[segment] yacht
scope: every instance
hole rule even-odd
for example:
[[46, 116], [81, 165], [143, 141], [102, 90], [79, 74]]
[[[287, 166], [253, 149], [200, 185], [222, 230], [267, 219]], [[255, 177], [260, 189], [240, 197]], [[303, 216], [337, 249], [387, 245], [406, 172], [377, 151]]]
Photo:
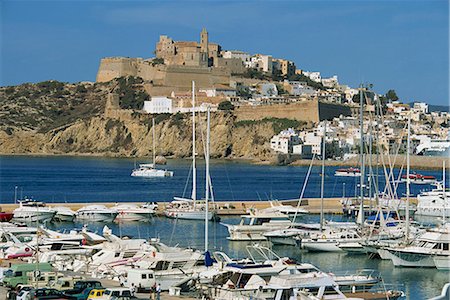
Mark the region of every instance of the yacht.
[[240, 223], [236, 225], [220, 223], [228, 228], [229, 235], [228, 239], [232, 241], [249, 241], [266, 240], [264, 233], [271, 231], [285, 229], [289, 228], [292, 224], [288, 216], [279, 212], [270, 212], [263, 210], [260, 211], [256, 210], [251, 210], [249, 215], [242, 215]]
[[72, 222], [75, 218], [76, 214], [73, 210], [68, 207], [64, 206], [57, 206], [52, 208], [56, 211], [56, 214], [53, 219], [55, 220], [53, 221], [66, 222]]
[[[432, 176], [424, 175], [416, 173], [413, 173], [409, 175], [410, 183], [413, 184], [423, 185], [428, 184], [435, 184], [436, 182], [436, 177]], [[406, 182], [407, 180], [407, 175], [402, 175], [401, 178], [401, 182]]]
[[113, 222], [118, 214], [117, 210], [110, 209], [103, 205], [88, 205], [77, 210], [76, 215], [77, 220], [89, 221], [112, 222]]
[[218, 220], [217, 215], [214, 207], [209, 205], [210, 199], [212, 204], [214, 199], [213, 197], [211, 179], [209, 172], [209, 149], [210, 145], [209, 141], [210, 133], [210, 112], [208, 107], [207, 114], [207, 131], [205, 155], [205, 176], [206, 180], [205, 187], [205, 197], [204, 201], [198, 201], [197, 194], [197, 182], [196, 147], [195, 104], [195, 85], [193, 81], [192, 90], [192, 105], [193, 103], [192, 112], [192, 185], [191, 198], [178, 197], [174, 197], [174, 199], [165, 209], [165, 216], [169, 218], [195, 220]]
[[337, 169], [335, 172], [335, 176], [342, 177], [360, 177], [361, 175], [361, 171], [357, 168], [349, 167], [351, 168], [345, 168]]
[[[201, 220], [205, 220], [205, 204], [198, 201], [194, 204], [192, 200], [188, 199], [175, 197], [173, 201], [168, 204], [165, 209], [164, 213], [166, 217], [176, 219]], [[211, 210], [208, 210], [207, 217], [209, 221], [215, 220], [217, 217], [215, 212]]]
[[115, 206], [111, 207], [111, 209], [115, 210], [119, 213], [118, 214], [116, 218], [117, 221], [149, 221], [155, 214], [155, 210], [151, 208], [143, 208], [138, 206], [134, 204], [116, 204]]
[[365, 239], [360, 236], [356, 231], [350, 230], [331, 230], [329, 229], [324, 231], [313, 234], [308, 238], [302, 238], [300, 242], [301, 248], [313, 252], [344, 252], [343, 245], [350, 245], [355, 248], [355, 243], [363, 242]]
[[152, 140], [153, 148], [152, 152], [153, 160], [151, 164], [141, 164], [140, 163], [139, 168], [136, 168], [132, 171], [131, 176], [136, 177], [146, 177], [150, 178], [157, 177], [172, 177], [174, 173], [172, 171], [157, 169], [156, 166], [156, 160], [155, 137], [155, 122], [153, 117], [152, 122]]
[[52, 220], [56, 213], [55, 210], [45, 206], [45, 203], [36, 201], [30, 199], [26, 199], [18, 202], [21, 204], [13, 212], [13, 220], [17, 221], [32, 222], [47, 222]]
[[[271, 207], [266, 209], [267, 211], [271, 211], [278, 212], [291, 216], [291, 217], [295, 215], [299, 216], [304, 215], [309, 213], [309, 211], [302, 207], [301, 206], [295, 207], [291, 205], [282, 204], [280, 201], [276, 200], [271, 200], [273, 201], [269, 201]], [[298, 200], [291, 200], [294, 201], [300, 201]]]
[[438, 257], [437, 261], [441, 256], [443, 260], [450, 258], [450, 223], [444, 223], [442, 226], [428, 230], [406, 246], [401, 246], [389, 248], [386, 249], [389, 253], [394, 266], [411, 267], [436, 267], [434, 258]]
[[417, 197], [417, 206], [416, 215], [435, 217], [440, 217], [444, 216], [446, 217], [450, 217], [450, 192], [448, 189], [444, 191], [442, 184], [438, 184], [436, 189], [420, 193]]
[[173, 171], [164, 170], [158, 169], [156, 169], [154, 164], [139, 164], [139, 168], [134, 169], [131, 174], [131, 176], [136, 177], [150, 177], [148, 178], [157, 177], [172, 177], [173, 175]]

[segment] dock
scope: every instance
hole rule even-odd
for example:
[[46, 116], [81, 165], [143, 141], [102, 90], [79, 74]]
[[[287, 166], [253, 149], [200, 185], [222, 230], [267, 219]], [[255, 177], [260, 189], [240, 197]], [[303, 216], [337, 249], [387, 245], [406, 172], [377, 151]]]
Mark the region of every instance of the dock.
[[[270, 207], [270, 201], [255, 201], [241, 200], [224, 201], [215, 201], [214, 203], [217, 209], [217, 214], [220, 216], [234, 216], [246, 214], [249, 209], [262, 209]], [[108, 207], [112, 207], [118, 203], [127, 203], [139, 205], [143, 204], [145, 202], [97, 202], [93, 203], [79, 202], [75, 202], [71, 203], [47, 203], [47, 206], [51, 207], [60, 206], [65, 206], [75, 211], [85, 206], [95, 204], [104, 205]], [[341, 202], [342, 198], [324, 198], [323, 203], [323, 209], [325, 214], [342, 214], [342, 207]], [[304, 198], [301, 207], [307, 210], [312, 214], [319, 214], [321, 209], [321, 198]], [[10, 212], [19, 206], [18, 204], [1, 204], [0, 210]], [[158, 201], [158, 208], [157, 215], [163, 215], [165, 207], [171, 202], [166, 202]], [[299, 204], [297, 200], [286, 200], [280, 202], [287, 205], [291, 205], [295, 207]], [[412, 203], [417, 203], [416, 198], [410, 198]]]

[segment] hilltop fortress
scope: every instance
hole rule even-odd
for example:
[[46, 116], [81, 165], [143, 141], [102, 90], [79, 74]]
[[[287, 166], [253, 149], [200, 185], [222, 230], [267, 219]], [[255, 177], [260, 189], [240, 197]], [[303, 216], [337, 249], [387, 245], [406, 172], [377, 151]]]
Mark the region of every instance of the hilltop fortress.
[[231, 75], [235, 75], [244, 74], [245, 68], [242, 59], [233, 57], [229, 58], [223, 57], [221, 46], [215, 43], [209, 43], [208, 32], [204, 28], [200, 34], [200, 43], [193, 41], [175, 41], [171, 38], [165, 35], [161, 35], [155, 51], [156, 58], [147, 58], [109, 57], [101, 60], [96, 79], [97, 82], [105, 82], [123, 76], [138, 76], [155, 87], [160, 87], [162, 93], [189, 89], [193, 80], [199, 88], [207, 88], [219, 84], [229, 85]]

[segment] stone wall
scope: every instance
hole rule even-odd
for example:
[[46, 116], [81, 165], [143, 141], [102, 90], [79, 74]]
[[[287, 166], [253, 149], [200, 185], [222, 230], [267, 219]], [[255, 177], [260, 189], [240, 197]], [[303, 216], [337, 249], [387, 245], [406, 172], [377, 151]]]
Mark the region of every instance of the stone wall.
[[280, 104], [256, 106], [243, 106], [235, 108], [235, 114], [237, 118], [237, 121], [244, 120], [259, 120], [272, 117], [293, 119], [301, 121], [312, 122], [317, 122], [326, 119], [331, 120], [331, 119], [340, 115], [352, 115], [349, 107], [344, 105], [325, 103], [314, 100], [305, 100], [299, 102], [287, 104]]
[[318, 104], [317, 100], [308, 100], [290, 104], [280, 104], [256, 106], [243, 106], [235, 108], [235, 114], [237, 118], [237, 121], [244, 120], [259, 120], [272, 117], [279, 118], [284, 118], [293, 119], [301, 121], [318, 122], [319, 116]]

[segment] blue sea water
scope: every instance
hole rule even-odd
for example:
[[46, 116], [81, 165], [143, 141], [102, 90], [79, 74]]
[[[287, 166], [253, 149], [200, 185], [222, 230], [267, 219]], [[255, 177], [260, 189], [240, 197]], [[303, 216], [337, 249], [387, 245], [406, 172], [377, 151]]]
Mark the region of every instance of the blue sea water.
[[[0, 203], [10, 203], [14, 202], [14, 188], [18, 185], [18, 196], [28, 196], [47, 202], [105, 202], [138, 201], [169, 201], [175, 196], [190, 195], [190, 184], [187, 180], [190, 172], [190, 160], [169, 160], [166, 168], [174, 171], [174, 178], [151, 179], [133, 178], [129, 174], [134, 165], [133, 159], [123, 159], [79, 157], [0, 156]], [[307, 171], [307, 167], [296, 167], [260, 166], [241, 162], [223, 161], [212, 161], [211, 172], [215, 198], [219, 200], [243, 200], [290, 199], [298, 197]], [[444, 284], [450, 281], [450, 272], [426, 269], [395, 268], [391, 262], [377, 259], [369, 259], [364, 255], [349, 255], [337, 253], [306, 253], [295, 247], [282, 246], [272, 249], [281, 256], [289, 256], [300, 261], [313, 263], [323, 270], [334, 273], [353, 272], [362, 269], [373, 269], [380, 273], [388, 289], [393, 288], [400, 289], [406, 292], [406, 299], [426, 299], [438, 295]], [[156, 218], [150, 223], [107, 224], [115, 234], [143, 238], [158, 237], [165, 243], [204, 249], [204, 222]], [[228, 241], [226, 228], [218, 223], [210, 223], [210, 232], [209, 247], [227, 252], [232, 257], [246, 257], [246, 243]], [[329, 166], [326, 170], [325, 185], [325, 196], [330, 197], [341, 197], [345, 189], [345, 195], [354, 195], [359, 178], [339, 178], [333, 176], [335, 168]], [[315, 167], [312, 172], [305, 194], [306, 197], [320, 197], [320, 167]], [[199, 197], [203, 190], [204, 184], [203, 167], [199, 166]], [[105, 224], [90, 223], [88, 228], [99, 233]], [[440, 171], [422, 171], [419, 173], [433, 175], [442, 180]], [[239, 217], [225, 217], [222, 221], [228, 223], [238, 223]], [[71, 229], [73, 224], [51, 225], [58, 229]], [[432, 188], [428, 186], [413, 186], [412, 193], [417, 194], [422, 188]], [[305, 222], [319, 220], [317, 215], [303, 217]], [[328, 219], [340, 220], [341, 216], [328, 215]], [[399, 194], [404, 194], [404, 187], [400, 186]], [[75, 227], [82, 227], [82, 223], [75, 223]], [[385, 181], [379, 176], [380, 184]]]
[[[0, 156], [0, 203], [13, 203], [15, 187], [17, 186], [17, 197], [32, 197], [37, 200], [49, 202], [93, 202], [171, 201], [174, 196], [190, 195], [191, 191], [190, 174], [191, 160], [169, 160], [165, 168], [174, 171], [174, 177], [147, 179], [130, 177], [135, 162], [131, 159], [120, 158], [72, 157]], [[236, 201], [247, 200], [292, 199], [298, 198], [309, 167], [291, 166], [265, 166], [233, 161], [213, 160], [210, 169], [215, 199]], [[338, 197], [355, 195], [360, 178], [340, 177], [333, 176], [336, 167], [327, 167], [325, 181], [325, 197]], [[321, 168], [314, 166], [305, 193], [305, 197], [320, 197]], [[198, 170], [198, 197], [204, 194], [204, 164], [200, 160]], [[423, 174], [436, 176], [440, 181], [443, 177], [439, 171], [419, 171]], [[416, 195], [422, 189], [430, 189], [430, 186], [412, 186], [411, 192]], [[378, 183], [383, 186], [385, 180], [381, 169]], [[398, 195], [404, 195], [404, 185], [400, 184]]]

